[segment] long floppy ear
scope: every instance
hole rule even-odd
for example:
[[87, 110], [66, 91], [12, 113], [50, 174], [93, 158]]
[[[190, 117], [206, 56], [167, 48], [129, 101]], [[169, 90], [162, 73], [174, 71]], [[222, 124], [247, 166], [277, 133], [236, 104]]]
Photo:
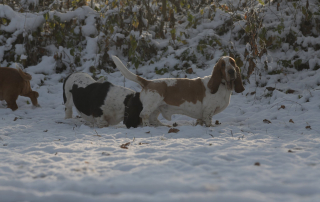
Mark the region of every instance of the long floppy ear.
[[243, 85], [240, 72], [240, 69], [237, 65], [236, 67], [237, 77], [234, 82], [234, 89], [236, 93], [240, 93], [244, 91], [245, 89]]
[[140, 93], [134, 93], [136, 94], [127, 95], [125, 101], [124, 100], [125, 107], [125, 111], [123, 123], [125, 124], [127, 128], [133, 127], [136, 128], [141, 123], [141, 119], [139, 116], [143, 108], [142, 104], [140, 100]]
[[220, 84], [222, 80], [221, 70], [222, 66], [221, 68], [221, 62], [223, 62], [219, 60], [214, 67], [211, 78], [208, 83], [207, 86], [210, 90], [212, 94], [215, 94], [218, 90]]
[[133, 94], [128, 94], [130, 95], [127, 95], [123, 103], [124, 103], [125, 107], [124, 117], [123, 124], [125, 124], [127, 127], [127, 122], [129, 115], [129, 108], [128, 103], [131, 98], [132, 100]]

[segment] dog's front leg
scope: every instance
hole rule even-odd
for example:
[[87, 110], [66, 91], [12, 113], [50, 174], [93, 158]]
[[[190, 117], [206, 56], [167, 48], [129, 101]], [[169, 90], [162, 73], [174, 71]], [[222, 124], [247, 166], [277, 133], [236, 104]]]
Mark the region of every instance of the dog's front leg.
[[207, 128], [208, 127], [213, 126], [212, 123], [212, 118], [214, 113], [212, 112], [208, 112], [210, 113], [205, 112], [203, 115], [203, 121]]
[[207, 128], [208, 127], [213, 126], [211, 122], [211, 117], [209, 120], [205, 120], [205, 124]]

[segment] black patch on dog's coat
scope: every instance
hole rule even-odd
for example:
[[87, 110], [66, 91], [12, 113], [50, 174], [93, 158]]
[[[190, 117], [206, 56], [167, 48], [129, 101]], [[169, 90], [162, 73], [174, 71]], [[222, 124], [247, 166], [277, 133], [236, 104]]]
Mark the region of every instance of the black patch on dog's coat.
[[125, 109], [124, 118], [123, 122], [126, 126], [128, 128], [132, 127], [136, 128], [141, 122], [141, 118], [139, 116], [143, 108], [142, 104], [140, 100], [140, 93], [133, 93], [135, 94], [131, 94], [127, 95], [124, 101]]
[[103, 111], [102, 111], [101, 107], [104, 103], [104, 101], [111, 86], [113, 86], [114, 85], [109, 82], [106, 82], [102, 83], [93, 83], [84, 88], [80, 87], [80, 89], [77, 84], [74, 84], [71, 91], [73, 97], [73, 101], [76, 108], [82, 113], [88, 116], [99, 117], [103, 115]]
[[67, 76], [64, 81], [63, 86], [63, 95], [64, 105], [66, 102], [66, 98], [67, 100], [65, 93], [65, 86], [66, 82], [68, 79], [72, 74], [71, 74]]

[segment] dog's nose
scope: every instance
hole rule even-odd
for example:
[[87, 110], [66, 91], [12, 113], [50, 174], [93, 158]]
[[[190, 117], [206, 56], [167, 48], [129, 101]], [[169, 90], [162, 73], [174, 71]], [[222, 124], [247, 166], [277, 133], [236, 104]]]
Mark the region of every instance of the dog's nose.
[[230, 75], [234, 75], [235, 71], [233, 69], [229, 69], [231, 70], [228, 70], [228, 72]]

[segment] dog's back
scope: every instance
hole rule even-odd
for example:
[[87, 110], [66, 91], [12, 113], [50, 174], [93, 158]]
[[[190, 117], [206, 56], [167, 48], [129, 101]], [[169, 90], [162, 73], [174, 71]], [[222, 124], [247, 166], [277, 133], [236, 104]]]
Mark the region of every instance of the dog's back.
[[84, 87], [78, 87], [78, 85], [74, 84], [71, 91], [73, 98], [74, 105], [75, 105], [78, 111], [86, 115], [86, 116], [90, 116], [97, 117], [102, 116], [103, 112], [101, 108], [108, 93], [110, 87], [114, 85], [108, 82], [100, 83], [95, 82], [83, 88]]
[[39, 95], [36, 91], [32, 91], [30, 84], [30, 80], [32, 79], [31, 75], [22, 71], [20, 68], [16, 69], [7, 67], [4, 67], [0, 68], [0, 100], [6, 100], [8, 107], [12, 109], [12, 110], [16, 110], [18, 107], [16, 103], [16, 101], [19, 95], [28, 97], [31, 99], [32, 103], [34, 106], [38, 106], [38, 104], [37, 99]]
[[[3, 92], [8, 90], [12, 90], [17, 91], [14, 89], [19, 89], [21, 92], [21, 87], [24, 82], [24, 80], [20, 75], [18, 71], [18, 70], [11, 68], [6, 67], [2, 67], [1, 69], [0, 67], [0, 92]], [[20, 95], [20, 92], [19, 93]]]

